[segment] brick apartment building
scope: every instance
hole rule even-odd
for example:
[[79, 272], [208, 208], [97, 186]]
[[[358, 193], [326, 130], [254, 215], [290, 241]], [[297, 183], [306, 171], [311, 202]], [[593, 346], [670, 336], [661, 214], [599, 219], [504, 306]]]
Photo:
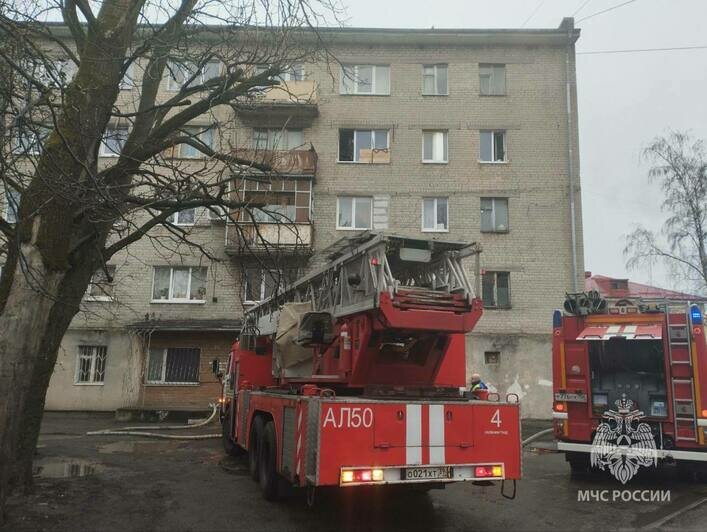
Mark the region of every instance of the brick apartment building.
[[[565, 291], [579, 291], [584, 281], [579, 173], [574, 43], [580, 35], [570, 18], [554, 30], [334, 29], [324, 31], [340, 64], [297, 64], [283, 77], [288, 89], [272, 88], [249, 109], [216, 117], [233, 125], [228, 137], [207, 140], [275, 157], [282, 175], [270, 185], [247, 180], [233, 183], [246, 197], [258, 197], [266, 186], [273, 209], [296, 221], [290, 228], [268, 223], [267, 214], [257, 219], [258, 233], [281, 250], [275, 263], [253, 235], [253, 221], [236, 224], [205, 210], [182, 212], [176, 221], [219, 260], [210, 261], [192, 250], [155, 245], [155, 239], [140, 241], [111, 261], [112, 286], [97, 282], [87, 293], [83, 312], [77, 316], [65, 338], [47, 396], [48, 409], [110, 410], [120, 408], [201, 409], [219, 393], [209, 365], [213, 358], [225, 359], [239, 330], [244, 307], [272, 292], [272, 271], [306, 270], [316, 252], [355, 231], [380, 230], [418, 237], [482, 243], [484, 318], [467, 340], [468, 370], [479, 371], [494, 390], [519, 394], [527, 417], [547, 417], [551, 402], [551, 314], [562, 303]], [[128, 100], [137, 83], [127, 84], [120, 97]], [[178, 81], [166, 77], [163, 90], [167, 95]], [[175, 157], [195, 156], [184, 148]]]

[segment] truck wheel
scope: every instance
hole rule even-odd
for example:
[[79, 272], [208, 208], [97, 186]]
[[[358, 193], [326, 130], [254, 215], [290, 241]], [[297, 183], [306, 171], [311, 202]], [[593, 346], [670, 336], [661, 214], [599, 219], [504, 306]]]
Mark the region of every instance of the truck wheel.
[[222, 424], [222, 442], [224, 450], [228, 456], [239, 456], [243, 454], [243, 449], [233, 441], [232, 437], [233, 431], [233, 423], [230, 409], [225, 412]]
[[589, 453], [570, 452], [566, 452], [566, 460], [569, 464], [572, 474], [583, 474], [588, 472], [590, 467]]
[[276, 470], [277, 464], [277, 448], [275, 428], [273, 422], [269, 421], [264, 428], [260, 447], [259, 468], [259, 482], [262, 494], [266, 500], [272, 501], [277, 499], [279, 494], [278, 486], [280, 481]]
[[253, 480], [258, 481], [259, 475], [259, 471], [260, 447], [264, 425], [263, 419], [259, 416], [258, 416], [253, 419], [250, 433], [248, 453], [250, 475]]

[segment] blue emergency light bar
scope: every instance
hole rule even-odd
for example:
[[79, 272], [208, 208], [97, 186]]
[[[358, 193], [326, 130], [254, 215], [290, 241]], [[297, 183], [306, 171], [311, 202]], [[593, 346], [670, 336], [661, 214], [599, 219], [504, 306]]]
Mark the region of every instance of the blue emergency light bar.
[[692, 305], [690, 309], [690, 315], [691, 321], [693, 325], [703, 325], [703, 317], [702, 312], [698, 305]]
[[561, 327], [562, 323], [562, 314], [561, 310], [555, 310], [553, 313], [553, 329]]

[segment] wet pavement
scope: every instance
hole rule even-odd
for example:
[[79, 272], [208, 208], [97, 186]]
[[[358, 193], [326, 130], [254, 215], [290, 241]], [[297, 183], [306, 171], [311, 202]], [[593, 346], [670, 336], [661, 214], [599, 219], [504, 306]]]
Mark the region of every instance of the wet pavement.
[[[465, 482], [425, 494], [385, 490], [317, 492], [315, 508], [307, 509], [303, 495], [293, 495], [278, 503], [265, 502], [247, 473], [246, 461], [224, 457], [219, 440], [180, 441], [147, 439], [130, 436], [83, 436], [88, 431], [124, 425], [105, 415], [49, 413], [45, 416], [35, 468], [36, 488], [34, 494], [10, 500], [10, 521], [4, 530], [45, 530], [49, 531], [80, 530], [206, 530], [305, 530], [309, 532], [336, 530], [586, 530], [624, 530], [641, 529], [704, 530], [707, 519], [707, 486], [677, 481], [673, 468], [644, 470], [625, 486], [601, 473], [573, 479], [562, 455], [554, 452], [551, 441], [541, 441], [523, 454], [523, 480], [519, 482], [516, 500], [503, 499], [498, 486], [483, 488]], [[547, 427], [547, 422], [524, 423], [524, 437]], [[217, 425], [186, 432], [190, 433], [216, 432]], [[663, 500], [639, 500], [656, 492]], [[585, 493], [593, 493], [596, 499], [579, 500]], [[627, 493], [639, 501], [623, 500]]]

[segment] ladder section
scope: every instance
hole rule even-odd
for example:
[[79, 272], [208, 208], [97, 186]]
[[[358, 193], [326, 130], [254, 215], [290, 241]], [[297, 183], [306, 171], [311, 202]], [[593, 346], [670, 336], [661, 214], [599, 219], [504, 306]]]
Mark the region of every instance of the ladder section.
[[479, 255], [481, 251], [481, 245], [410, 238], [382, 233], [365, 233], [359, 236], [343, 238], [323, 252], [327, 261], [326, 265], [299, 279], [290, 285], [279, 288], [274, 295], [249, 309], [246, 313], [243, 334], [262, 336], [276, 333], [280, 310], [286, 303], [302, 303], [310, 306], [307, 311], [329, 313], [334, 318], [378, 308], [379, 294], [388, 292], [397, 306], [404, 310], [442, 310], [467, 313], [471, 308], [471, 300], [476, 297], [462, 265], [462, 258], [476, 255], [475, 270], [478, 291], [480, 275]]
[[670, 308], [666, 305], [666, 322], [672, 398], [673, 416], [676, 441], [698, 441], [697, 424], [694, 391], [694, 383], [691, 350], [689, 319], [688, 313], [690, 307], [688, 303], [687, 312], [679, 313], [671, 313]]

